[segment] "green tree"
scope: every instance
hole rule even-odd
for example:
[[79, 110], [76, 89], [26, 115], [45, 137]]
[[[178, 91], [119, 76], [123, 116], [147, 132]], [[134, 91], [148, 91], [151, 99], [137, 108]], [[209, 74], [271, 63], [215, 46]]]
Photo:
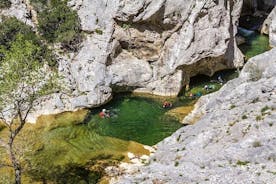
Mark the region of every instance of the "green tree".
[[32, 31], [31, 27], [18, 20], [14, 17], [9, 17], [11, 18], [4, 18], [2, 23], [0, 23], [0, 44], [2, 48], [0, 51], [0, 63], [2, 58], [3, 59], [4, 54], [2, 53], [4, 50], [8, 50], [11, 46], [11, 45], [15, 40], [17, 35], [20, 34], [22, 35], [22, 39], [32, 41], [32, 44], [40, 48], [33, 56], [34, 58], [35, 56], [35, 60], [39, 60], [41, 63], [43, 60], [47, 61], [50, 66], [55, 66], [57, 63], [55, 57], [52, 53], [50, 49], [48, 49], [46, 45], [42, 43], [41, 39]]
[[[3, 55], [3, 57], [0, 63], [0, 119], [7, 129], [9, 133], [8, 137], [0, 137], [0, 144], [7, 152], [9, 156], [11, 164], [9, 166], [14, 169], [15, 179], [15, 184], [20, 184], [22, 171], [21, 162], [17, 154], [17, 150], [15, 147], [14, 141], [23, 128], [30, 113], [35, 105], [41, 97], [55, 92], [58, 88], [58, 78], [56, 72], [48, 66], [47, 62], [41, 62], [37, 55], [42, 49], [32, 42], [34, 41], [25, 39], [23, 34], [20, 33], [16, 35], [15, 39], [11, 44], [9, 49], [2, 47], [0, 51]], [[1, 165], [5, 166], [9, 164], [9, 163]]]
[[81, 40], [81, 34], [80, 25], [78, 17], [77, 12], [73, 10], [67, 6], [67, 1], [55, 0], [51, 0], [47, 8], [46, 8], [41, 12], [39, 13], [38, 18], [39, 25], [38, 29], [44, 38], [51, 43], [61, 43], [63, 48], [68, 50], [75, 51], [77, 47]]
[[10, 8], [11, 4], [12, 3], [8, 0], [0, 0], [0, 9], [5, 9]]
[[[8, 48], [13, 41], [14, 41], [17, 34], [19, 33], [24, 34], [24, 37], [30, 40], [34, 40], [35, 42], [36, 37], [34, 33], [32, 32], [31, 27], [18, 20], [14, 17], [9, 17], [11, 18], [4, 17], [3, 20], [0, 25], [0, 45], [6, 47], [4, 48]], [[36, 41], [37, 43], [37, 40]]]

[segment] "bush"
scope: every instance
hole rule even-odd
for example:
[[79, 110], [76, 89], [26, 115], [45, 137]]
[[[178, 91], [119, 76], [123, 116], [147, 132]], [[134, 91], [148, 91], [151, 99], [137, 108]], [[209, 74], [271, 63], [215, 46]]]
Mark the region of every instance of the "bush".
[[32, 31], [30, 26], [28, 26], [22, 22], [21, 22], [14, 17], [9, 18], [5, 18], [4, 16], [3, 21], [0, 25], [0, 45], [6, 47], [4, 48], [9, 48], [10, 44], [14, 41], [17, 34], [19, 33], [23, 34], [26, 39], [30, 40], [34, 40], [36, 37], [34, 33]]
[[243, 114], [242, 119], [247, 119], [248, 118], [245, 114], [244, 116]]
[[49, 4], [47, 8], [38, 14], [38, 20], [39, 22], [38, 29], [42, 35], [48, 42], [53, 43], [61, 43], [63, 49], [72, 51], [76, 51], [78, 45], [81, 41], [81, 35], [79, 19], [76, 11], [74, 11], [67, 6], [66, 1], [62, 1], [52, 0]]
[[52, 52], [48, 49], [46, 45], [44, 45], [39, 37], [33, 32], [31, 27], [18, 20], [14, 17], [10, 18], [4, 18], [2, 23], [0, 23], [0, 46], [0, 62], [5, 56], [4, 51], [6, 54], [8, 50], [10, 50], [11, 45], [15, 42], [18, 37], [18, 35], [22, 35], [21, 36], [22, 41], [27, 40], [25, 41], [30, 41], [34, 46], [39, 48], [33, 59], [43, 62], [47, 61], [50, 66], [56, 66], [57, 63], [55, 58]]
[[0, 0], [0, 9], [7, 9], [11, 7], [11, 2], [8, 0]]
[[34, 8], [37, 12], [41, 12], [42, 11], [46, 8], [47, 8], [47, 6], [48, 0], [30, 0], [31, 3]]

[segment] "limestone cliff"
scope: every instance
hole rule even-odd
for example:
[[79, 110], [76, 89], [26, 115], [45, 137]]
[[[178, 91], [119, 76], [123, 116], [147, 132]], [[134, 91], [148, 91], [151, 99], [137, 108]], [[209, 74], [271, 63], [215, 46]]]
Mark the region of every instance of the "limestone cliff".
[[[68, 6], [77, 10], [81, 24], [81, 28], [84, 34], [84, 39], [78, 52], [72, 53], [64, 53], [56, 46], [56, 50], [59, 57], [59, 70], [65, 77], [65, 82], [71, 91], [64, 93], [56, 94], [43, 100], [36, 109], [30, 121], [34, 121], [37, 116], [41, 114], [54, 113], [86, 107], [95, 107], [107, 102], [112, 96], [112, 91], [125, 91], [132, 90], [166, 96], [176, 96], [184, 85], [188, 85], [190, 77], [199, 74], [211, 75], [216, 71], [228, 68], [241, 67], [243, 63], [243, 55], [237, 47], [235, 39], [237, 25], [242, 6], [242, 0], [228, 1], [204, 0], [200, 1], [188, 0], [183, 1], [175, 0], [106, 0], [102, 1], [94, 0], [73, 0], [68, 2]], [[35, 12], [28, 0], [24, 1], [12, 0], [12, 5], [10, 9], [0, 11], [3, 16], [15, 16], [19, 19], [36, 28], [37, 21]]]
[[148, 165], [143, 167], [124, 167], [127, 174], [112, 179], [112, 183], [143, 183], [148, 184], [153, 183], [175, 183], [179, 184], [188, 183], [222, 183], [226, 184], [251, 183], [261, 183], [272, 184], [276, 183], [275, 171], [276, 151], [276, 130], [275, 126], [276, 110], [276, 47], [270, 51], [250, 59], [241, 72], [240, 77], [229, 82], [219, 91], [215, 93], [201, 98], [197, 104], [197, 108], [189, 116], [184, 119], [184, 123], [195, 118], [200, 120], [196, 124], [183, 127], [171, 136], [158, 144], [156, 153], [152, 156]]
[[276, 6], [271, 12], [263, 24], [262, 31], [262, 33], [270, 35], [269, 36], [270, 40], [270, 44], [273, 48], [274, 47], [276, 46]]

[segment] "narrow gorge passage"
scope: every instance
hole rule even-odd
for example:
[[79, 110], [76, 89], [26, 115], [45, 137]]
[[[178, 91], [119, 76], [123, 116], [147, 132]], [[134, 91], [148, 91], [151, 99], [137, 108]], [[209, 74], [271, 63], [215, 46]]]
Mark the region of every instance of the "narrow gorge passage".
[[239, 43], [240, 41], [239, 47], [245, 56], [245, 60], [251, 59], [250, 58], [265, 52], [271, 49], [270, 45], [269, 44], [269, 39], [268, 35], [261, 33], [264, 25], [264, 22], [271, 11], [271, 7], [266, 7], [261, 3], [257, 2], [255, 9], [248, 1], [243, 4], [245, 5], [244, 6], [239, 21], [238, 33], [237, 38]]

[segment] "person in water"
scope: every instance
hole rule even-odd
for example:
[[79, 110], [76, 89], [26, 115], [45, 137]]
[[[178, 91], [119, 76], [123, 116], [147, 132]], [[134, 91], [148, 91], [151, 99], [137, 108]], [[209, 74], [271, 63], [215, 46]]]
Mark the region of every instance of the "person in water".
[[110, 118], [110, 114], [109, 113], [106, 109], [102, 109], [102, 110], [99, 114], [100, 117], [103, 118]]
[[162, 107], [164, 108], [168, 108], [172, 107], [172, 103], [167, 101], [164, 102]]

